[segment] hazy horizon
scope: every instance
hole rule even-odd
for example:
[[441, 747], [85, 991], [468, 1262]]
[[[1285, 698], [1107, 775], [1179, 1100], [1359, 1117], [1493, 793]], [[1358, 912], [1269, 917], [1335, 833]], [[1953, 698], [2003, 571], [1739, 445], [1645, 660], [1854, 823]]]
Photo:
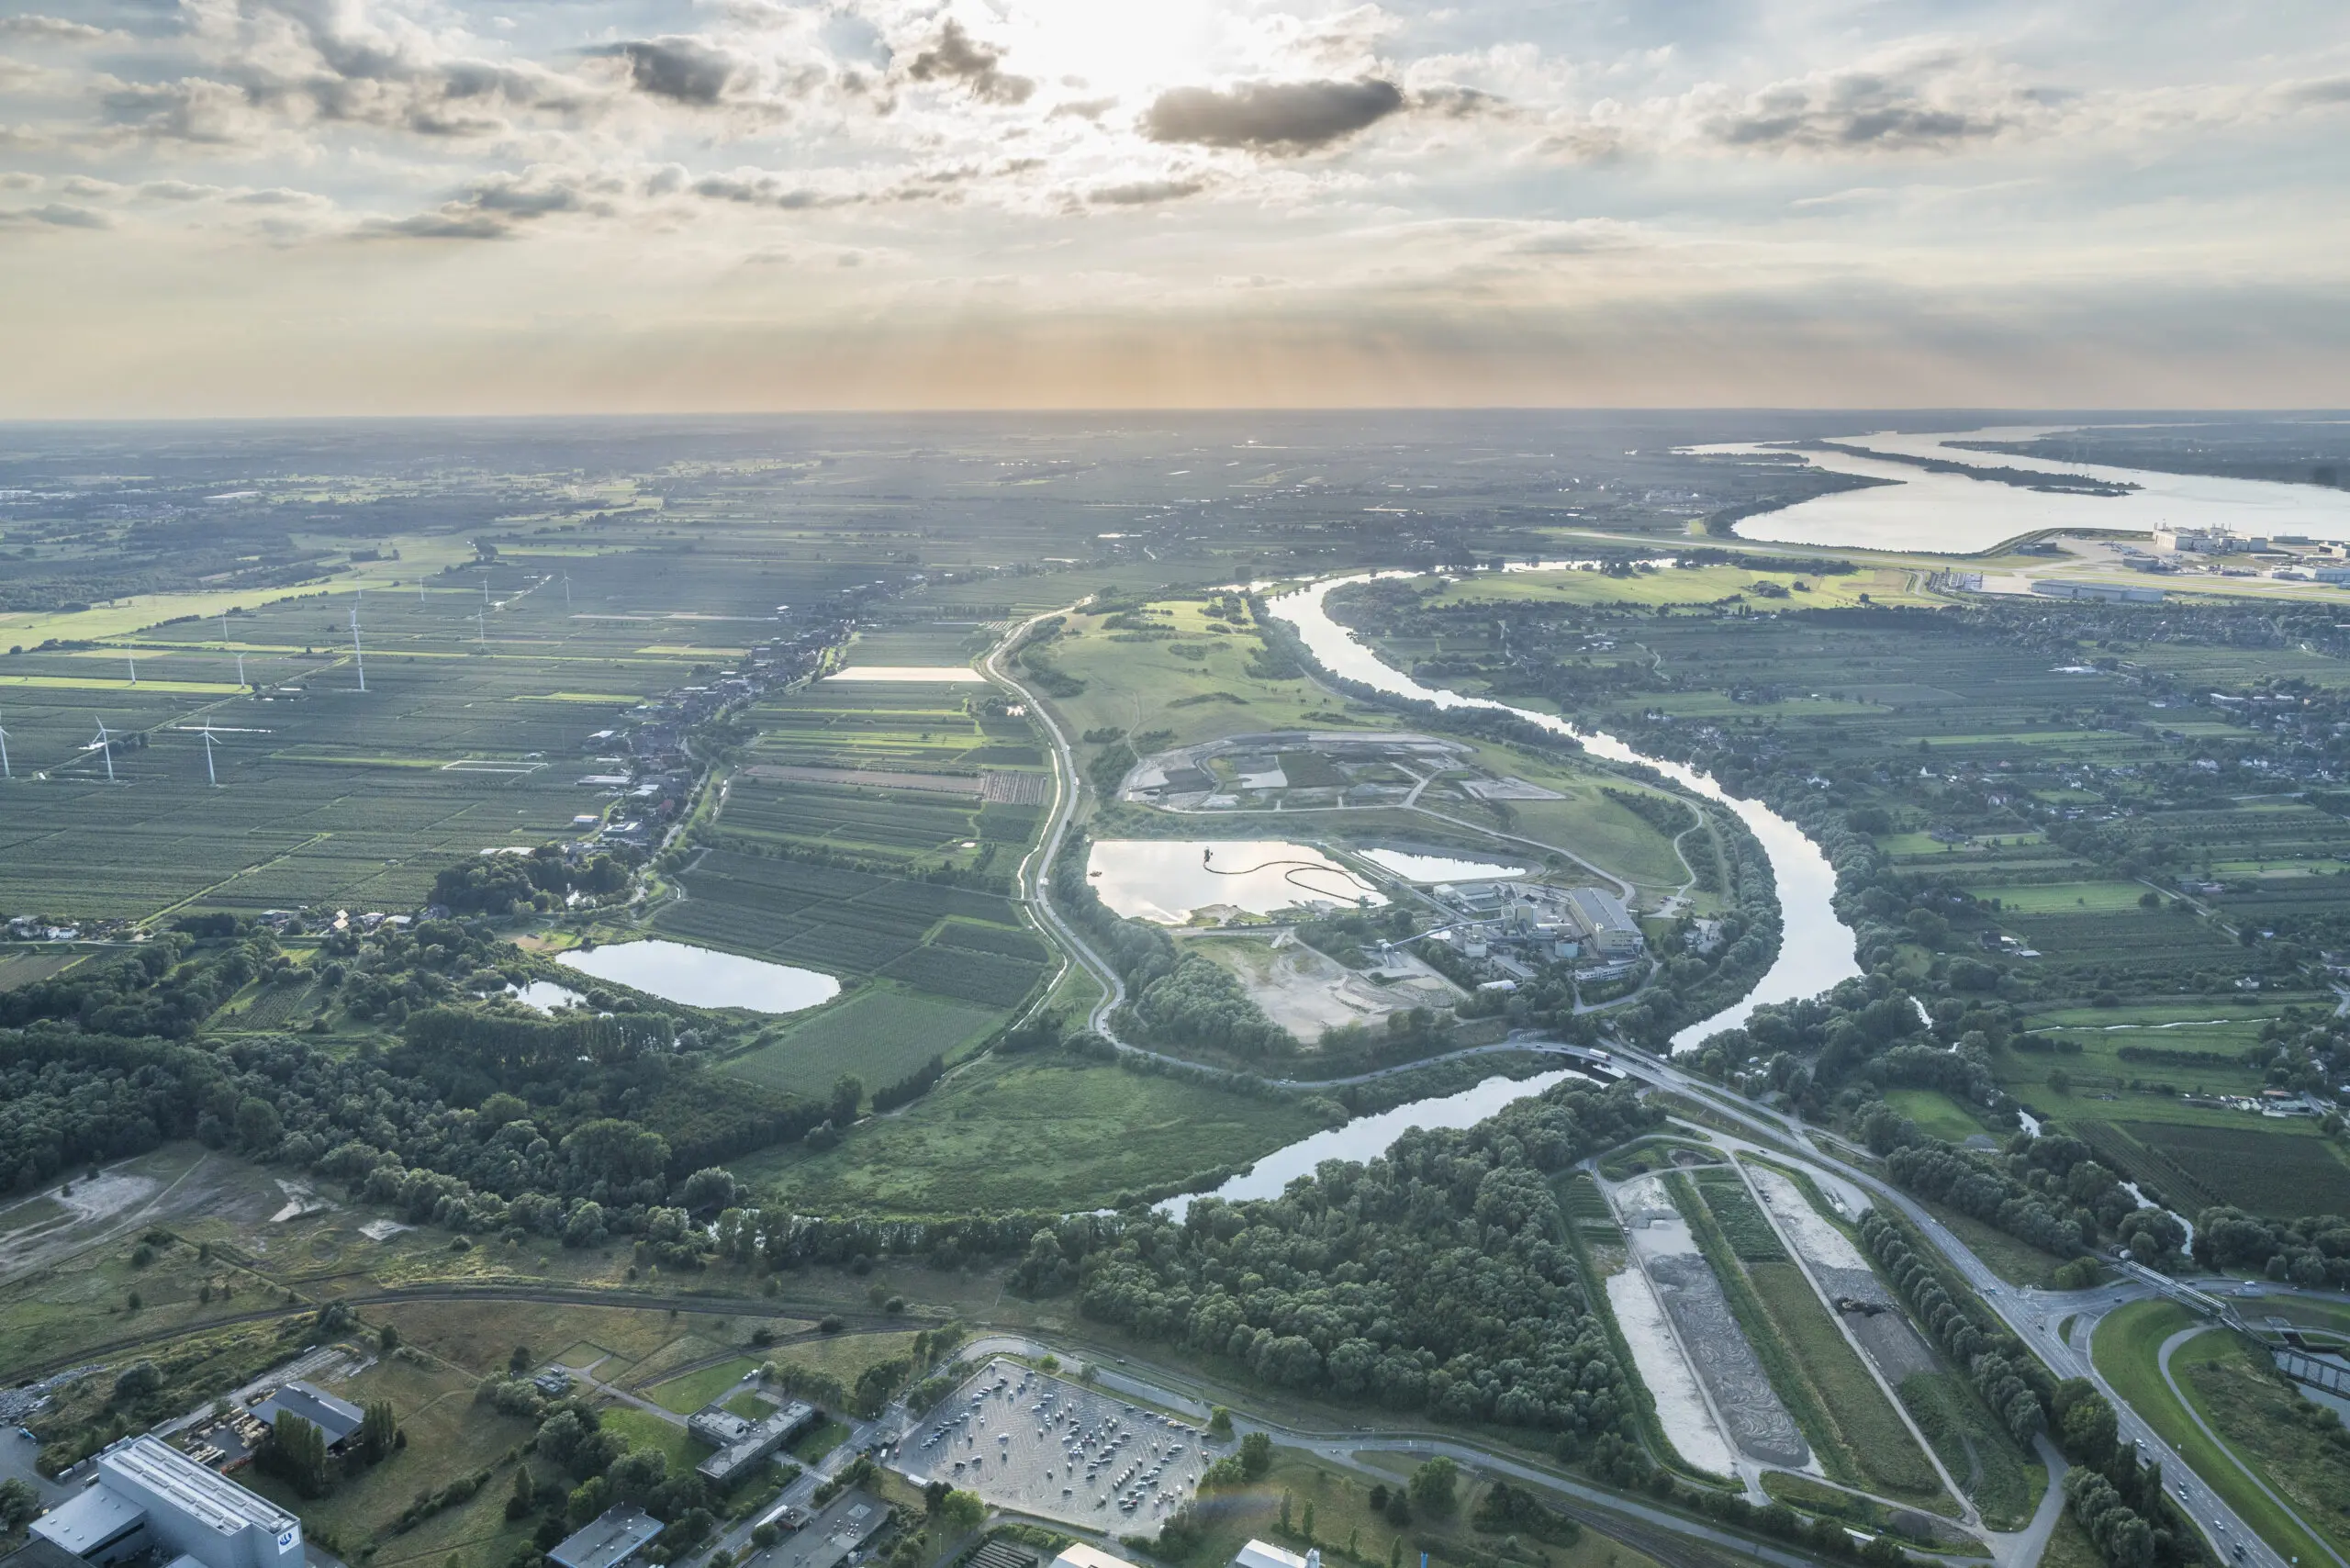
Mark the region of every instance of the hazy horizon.
[[1680, 0], [1645, 6], [1184, 0], [1131, 8], [1044, 0], [0, 0], [0, 292], [16, 331], [0, 418], [1360, 408], [2268, 409], [2350, 405], [2350, 207], [2340, 178], [2350, 118], [2350, 13], [2316, 0], [2245, 6], [2084, 0]]

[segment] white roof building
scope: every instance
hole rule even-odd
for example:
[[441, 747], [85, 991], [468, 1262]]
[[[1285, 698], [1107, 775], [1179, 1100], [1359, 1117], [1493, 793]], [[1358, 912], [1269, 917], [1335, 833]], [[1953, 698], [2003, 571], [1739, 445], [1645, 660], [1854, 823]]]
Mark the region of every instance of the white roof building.
[[189, 1558], [203, 1568], [298, 1568], [304, 1560], [300, 1522], [275, 1505], [149, 1435], [120, 1441], [97, 1456], [97, 1481], [31, 1525], [32, 1533], [87, 1562], [104, 1565], [152, 1550], [167, 1562]]
[[1232, 1561], [1234, 1568], [1320, 1568], [1320, 1555], [1318, 1550], [1301, 1555], [1260, 1540], [1252, 1539], [1244, 1545]]

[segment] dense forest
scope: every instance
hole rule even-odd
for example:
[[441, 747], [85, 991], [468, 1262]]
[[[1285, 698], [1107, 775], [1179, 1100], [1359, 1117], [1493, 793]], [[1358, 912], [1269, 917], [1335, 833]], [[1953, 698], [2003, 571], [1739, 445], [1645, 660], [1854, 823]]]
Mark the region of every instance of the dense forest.
[[1237, 1204], [1197, 1199], [1181, 1220], [1144, 1212], [1113, 1226], [1039, 1229], [1016, 1273], [1029, 1290], [1075, 1287], [1086, 1315], [1245, 1367], [1262, 1381], [1461, 1420], [1498, 1421], [1558, 1434], [1572, 1453], [1604, 1432], [1629, 1437], [1632, 1399], [1584, 1292], [1549, 1177], [1662, 1120], [1626, 1086], [1600, 1092], [1562, 1083], [1467, 1130], [1413, 1131], [1368, 1165], [1330, 1162], [1277, 1199]]

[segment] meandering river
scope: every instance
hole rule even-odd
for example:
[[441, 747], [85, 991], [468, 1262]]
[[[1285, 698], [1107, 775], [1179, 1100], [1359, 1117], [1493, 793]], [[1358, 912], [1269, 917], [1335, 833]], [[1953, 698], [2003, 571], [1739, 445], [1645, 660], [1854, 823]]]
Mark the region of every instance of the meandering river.
[[1390, 694], [1449, 708], [1474, 707], [1505, 711], [1559, 734], [1577, 739], [1591, 755], [1613, 761], [1643, 764], [1730, 810], [1759, 840], [1774, 870], [1782, 913], [1783, 938], [1776, 960], [1750, 993], [1731, 1007], [1682, 1030], [1673, 1041], [1676, 1050], [1744, 1021], [1755, 1006], [1812, 995], [1860, 973], [1853, 934], [1838, 919], [1830, 904], [1835, 875], [1825, 857], [1792, 822], [1756, 801], [1729, 795], [1713, 778], [1681, 763], [1643, 754], [1612, 734], [1578, 728], [1561, 717], [1424, 685], [1381, 659], [1374, 651], [1328, 615], [1326, 598], [1339, 588], [1396, 574], [1364, 574], [1327, 580], [1268, 601], [1267, 611], [1289, 622], [1322, 666], [1337, 675]]
[[[1404, 572], [1333, 578], [1267, 601], [1266, 610], [1289, 623], [1326, 669], [1387, 693], [1447, 708], [1477, 707], [1509, 712], [1544, 729], [1576, 739], [1595, 756], [1648, 766], [1734, 812], [1751, 830], [1773, 867], [1782, 912], [1783, 939], [1776, 960], [1753, 989], [1736, 1004], [1676, 1034], [1675, 1050], [1743, 1022], [1756, 1006], [1812, 995], [1858, 973], [1853, 933], [1838, 919], [1830, 903], [1835, 876], [1826, 858], [1793, 823], [1757, 802], [1729, 795], [1709, 777], [1675, 761], [1646, 756], [1613, 735], [1579, 728], [1558, 717], [1422, 684], [1389, 665], [1327, 612], [1326, 599], [1339, 588]], [[1212, 1193], [1230, 1201], [1277, 1196], [1286, 1182], [1326, 1159], [1368, 1160], [1382, 1152], [1408, 1127], [1462, 1127], [1483, 1120], [1507, 1104], [1576, 1074], [1561, 1070], [1517, 1081], [1496, 1076], [1465, 1091], [1407, 1103], [1277, 1149]], [[1179, 1215], [1192, 1200], [1181, 1196], [1160, 1206]]]

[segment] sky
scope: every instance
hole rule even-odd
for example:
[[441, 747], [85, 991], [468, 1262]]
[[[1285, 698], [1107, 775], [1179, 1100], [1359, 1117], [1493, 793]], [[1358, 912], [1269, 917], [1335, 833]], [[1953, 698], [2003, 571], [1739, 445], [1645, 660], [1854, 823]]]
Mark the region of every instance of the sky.
[[2331, 0], [0, 0], [0, 419], [874, 409], [1414, 406], [2327, 408], [2350, 407], [2350, 6]]

